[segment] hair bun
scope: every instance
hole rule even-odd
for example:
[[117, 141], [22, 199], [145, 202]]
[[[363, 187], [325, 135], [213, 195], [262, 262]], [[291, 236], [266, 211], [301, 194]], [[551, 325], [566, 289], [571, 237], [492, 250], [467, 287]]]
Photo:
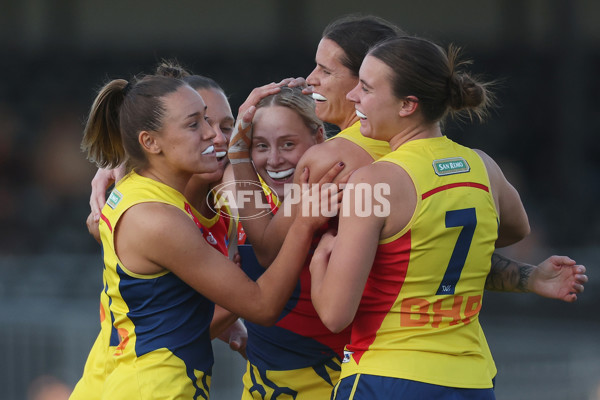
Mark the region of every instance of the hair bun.
[[185, 77], [192, 75], [175, 61], [171, 60], [163, 60], [156, 69], [156, 75], [174, 78], [177, 79], [181, 79]]
[[477, 107], [485, 103], [485, 91], [483, 86], [466, 73], [456, 72], [450, 76], [448, 81], [449, 97], [449, 104], [452, 109], [456, 110]]

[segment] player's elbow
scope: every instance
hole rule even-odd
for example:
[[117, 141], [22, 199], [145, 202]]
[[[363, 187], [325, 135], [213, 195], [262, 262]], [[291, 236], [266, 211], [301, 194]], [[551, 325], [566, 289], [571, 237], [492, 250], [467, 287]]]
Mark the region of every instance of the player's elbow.
[[498, 239], [496, 243], [496, 247], [504, 247], [518, 242], [527, 236], [530, 232], [530, 227], [528, 217], [525, 209], [521, 201], [518, 193], [512, 186], [508, 185], [508, 190], [500, 193], [500, 198], [498, 211], [499, 217]]
[[531, 230], [530, 226], [527, 220], [526, 220], [521, 223], [510, 227], [509, 228], [501, 226], [498, 233], [498, 238], [496, 242], [496, 247], [498, 248], [505, 247], [511, 245], [520, 241], [530, 234]]
[[319, 315], [323, 323], [331, 332], [335, 333], [339, 333], [345, 329], [352, 321], [352, 317], [345, 316], [340, 313], [328, 312], [320, 312]]
[[284, 295], [284, 296], [275, 298], [271, 297], [262, 299], [253, 304], [252, 305], [253, 309], [250, 316], [246, 319], [256, 324], [267, 327], [272, 326], [278, 321], [289, 297]]
[[271, 252], [263, 250], [257, 249], [255, 247], [255, 252], [256, 258], [260, 265], [266, 268], [273, 263], [275, 259], [277, 254], [271, 254]]
[[350, 323], [352, 321], [329, 321], [328, 323], [324, 323], [327, 328], [333, 333], [339, 333], [343, 331]]
[[264, 307], [263, 309], [257, 310], [251, 316], [247, 316], [245, 319], [251, 322], [262, 326], [269, 327], [275, 325], [275, 324], [279, 318], [281, 313], [281, 309], [275, 310], [269, 307]]
[[265, 316], [265, 317], [258, 319], [260, 320], [250, 321], [265, 327], [269, 327], [274, 326], [277, 321], [277, 316]]
[[525, 222], [522, 226], [518, 234], [519, 234], [520, 238], [519, 240], [523, 239], [531, 233], [531, 229], [529, 224], [528, 221], [525, 221]]

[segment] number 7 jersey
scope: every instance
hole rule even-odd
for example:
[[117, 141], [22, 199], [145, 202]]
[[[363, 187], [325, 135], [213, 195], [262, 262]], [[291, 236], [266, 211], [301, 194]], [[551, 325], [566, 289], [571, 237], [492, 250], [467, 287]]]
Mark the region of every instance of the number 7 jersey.
[[[413, 181], [418, 198], [414, 214], [406, 227], [395, 235], [380, 241], [372, 268], [352, 328], [351, 344], [347, 345], [342, 370], [342, 377], [360, 373], [400, 378], [440, 385], [467, 388], [491, 388], [496, 370], [478, 319], [486, 277], [490, 271], [491, 259], [497, 237], [498, 217], [485, 165], [477, 153], [444, 137], [410, 141], [377, 161], [397, 164], [408, 172]], [[403, 205], [392, 205], [392, 210]]]

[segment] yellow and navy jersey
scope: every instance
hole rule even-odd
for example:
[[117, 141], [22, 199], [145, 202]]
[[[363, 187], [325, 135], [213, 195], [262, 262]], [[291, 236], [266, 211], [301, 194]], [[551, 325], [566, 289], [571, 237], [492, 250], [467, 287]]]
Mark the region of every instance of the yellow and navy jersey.
[[[320, 238], [320, 233], [314, 238], [310, 253], [306, 260], [298, 282], [277, 323], [272, 327], [265, 327], [245, 321], [248, 331], [247, 354], [249, 362], [262, 370], [296, 370], [301, 368], [328, 365], [327, 369], [317, 371], [325, 380], [329, 380], [329, 369], [340, 369], [331, 359], [336, 358], [341, 359], [344, 347], [348, 343], [350, 330], [335, 334], [325, 327], [314, 308], [310, 295], [310, 257]], [[254, 280], [258, 279], [265, 270], [258, 262], [250, 244], [238, 245], [244, 271]], [[275, 193], [261, 180], [266, 195], [273, 213], [277, 212], [280, 202]], [[321, 231], [321, 235], [328, 229], [325, 225]]]
[[213, 359], [209, 328], [213, 316], [214, 304], [189, 286], [168, 270], [154, 275], [141, 275], [130, 271], [117, 256], [114, 245], [114, 230], [124, 212], [131, 207], [144, 202], [161, 202], [178, 208], [196, 222], [199, 228], [210, 232], [204, 235], [209, 244], [218, 249], [219, 245], [211, 231], [200, 223], [197, 211], [192, 208], [181, 193], [166, 185], [131, 172], [114, 189], [102, 211], [100, 227], [104, 258], [105, 298], [108, 302], [107, 317], [111, 322], [110, 345], [115, 347], [111, 357], [117, 367], [121, 364], [131, 366], [140, 365], [142, 356], [153, 354], [144, 358], [145, 362], [161, 359], [161, 364], [156, 364], [156, 369], [174, 367], [187, 382], [195, 397], [209, 393], [207, 379], [210, 375]]
[[446, 386], [469, 388], [490, 388], [496, 370], [478, 319], [481, 307], [485, 281], [489, 272], [498, 229], [498, 217], [485, 164], [477, 153], [444, 137], [409, 141], [376, 162], [395, 163], [405, 169], [412, 179], [418, 198], [413, 217], [404, 229], [390, 237], [380, 240], [373, 265], [353, 323], [351, 342], [347, 347], [342, 368], [342, 377], [360, 373], [400, 378]]
[[[123, 347], [123, 340], [119, 335], [119, 328], [115, 326], [115, 315], [109, 310], [113, 299], [108, 295], [109, 287], [106, 272], [103, 277], [103, 288], [100, 298], [100, 318], [101, 328], [98, 337], [91, 350], [85, 365], [83, 376], [77, 384], [72, 395], [72, 399], [84, 399], [89, 400], [101, 398], [107, 382], [111, 381], [109, 377], [121, 358], [114, 356], [122, 351], [117, 347]], [[220, 205], [226, 209], [215, 209], [216, 215], [211, 218], [206, 218], [187, 203], [182, 206], [201, 230], [205, 239], [208, 243], [226, 256], [229, 243], [229, 235], [235, 227], [235, 220], [231, 218], [226, 204]], [[118, 201], [118, 196], [122, 195], [120, 190], [124, 190], [118, 183], [115, 196], [111, 195], [111, 205]], [[113, 223], [103, 214], [103, 224], [112, 229]]]
[[363, 136], [360, 131], [360, 121], [359, 121], [335, 135], [327, 140], [331, 140], [341, 138], [351, 141], [369, 153], [373, 160], [377, 160], [391, 151], [390, 144], [386, 141], [381, 141]]
[[[350, 326], [340, 333], [334, 334], [323, 324], [314, 308], [310, 297], [311, 283], [309, 267], [311, 256], [322, 234], [327, 231], [327, 227], [323, 227], [315, 238], [298, 283], [280, 318], [274, 327], [263, 327], [247, 322], [248, 334], [247, 354], [250, 363], [262, 369], [273, 370], [290, 370], [313, 366], [322, 366], [326, 363], [331, 363], [331, 359], [335, 357], [341, 359], [343, 355], [343, 349], [350, 339]], [[389, 143], [364, 137], [360, 132], [360, 121], [339, 133], [333, 138], [343, 138], [351, 141], [367, 151], [376, 160], [391, 151]], [[250, 246], [239, 246], [243, 269], [251, 278], [256, 279], [265, 271], [256, 259]], [[277, 212], [280, 202], [277, 198], [261, 180], [266, 195], [273, 213]], [[322, 376], [327, 375], [324, 367]]]
[[[324, 364], [330, 364], [333, 357], [341, 360], [344, 347], [350, 340], [350, 328], [336, 334], [331, 332], [321, 321], [312, 303], [310, 296], [310, 254], [309, 254], [299, 280], [290, 298], [286, 304], [275, 326], [265, 327], [245, 321], [248, 332], [248, 339], [246, 352], [250, 363], [262, 370], [293, 370], [308, 367], [320, 367]], [[250, 245], [246, 244], [239, 247], [243, 270], [255, 281], [265, 270], [257, 261]], [[325, 375], [329, 372], [324, 369], [316, 372]], [[332, 364], [329, 368], [337, 368]]]
[[[315, 235], [312, 248], [306, 260], [298, 282], [277, 323], [272, 327], [264, 327], [245, 321], [248, 331], [247, 354], [249, 362], [247, 371], [243, 378], [244, 386], [243, 399], [256, 398], [275, 398], [281, 394], [300, 399], [329, 398], [332, 387], [338, 382], [344, 346], [349, 343], [351, 326], [338, 334], [333, 333], [323, 324], [314, 308], [310, 297], [311, 285], [309, 266], [312, 253], [323, 233], [338, 221], [332, 220]], [[360, 132], [360, 124], [358, 123], [334, 136], [344, 138], [365, 149], [374, 160], [391, 151], [388, 143], [363, 137]], [[243, 269], [251, 278], [256, 279], [264, 272], [264, 268], [259, 264], [250, 244], [237, 246], [241, 256]], [[280, 205], [280, 201], [261, 179], [264, 191], [273, 213], [276, 213]]]

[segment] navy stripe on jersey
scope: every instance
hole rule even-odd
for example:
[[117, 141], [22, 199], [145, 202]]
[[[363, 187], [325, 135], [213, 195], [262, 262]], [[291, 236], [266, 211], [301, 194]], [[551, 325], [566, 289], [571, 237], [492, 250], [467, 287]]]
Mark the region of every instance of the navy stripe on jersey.
[[128, 318], [134, 323], [136, 336], [136, 346], [135, 350], [138, 357], [160, 348], [166, 348], [185, 362], [187, 367], [203, 371], [210, 371], [213, 363], [213, 356], [210, 338], [209, 326], [213, 316], [214, 304], [187, 285], [172, 273], [149, 279], [142, 279], [130, 276], [117, 264], [117, 271], [120, 278], [119, 289], [123, 299], [129, 307]]

